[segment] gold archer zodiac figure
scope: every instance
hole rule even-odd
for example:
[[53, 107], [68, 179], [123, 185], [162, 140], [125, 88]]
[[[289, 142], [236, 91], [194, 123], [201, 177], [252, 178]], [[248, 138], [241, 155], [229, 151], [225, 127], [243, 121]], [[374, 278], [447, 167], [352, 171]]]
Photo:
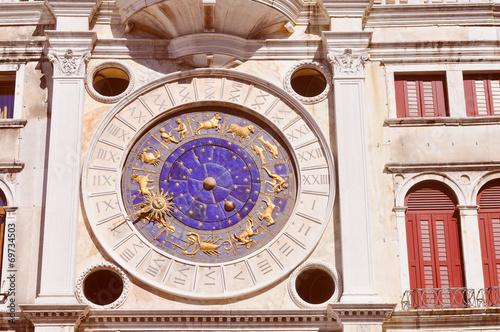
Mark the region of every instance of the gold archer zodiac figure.
[[274, 193], [278, 193], [289, 187], [289, 185], [284, 178], [275, 173], [271, 173], [266, 167], [262, 167], [272, 179], [272, 181], [267, 181], [266, 179], [265, 183], [272, 185], [272, 189], [268, 189], [268, 191]]
[[[224, 243], [229, 243], [229, 240], [225, 240], [219, 243], [218, 242], [222, 238], [219, 236], [210, 236], [205, 240], [201, 241], [198, 233], [188, 232], [186, 234], [187, 238], [187, 242], [186, 246], [182, 252], [185, 255], [189, 255], [192, 257], [200, 250], [205, 254], [209, 256], [216, 256], [221, 254], [217, 249]], [[186, 251], [190, 246], [194, 246], [191, 252]], [[230, 248], [226, 247], [226, 251], [230, 251]]]

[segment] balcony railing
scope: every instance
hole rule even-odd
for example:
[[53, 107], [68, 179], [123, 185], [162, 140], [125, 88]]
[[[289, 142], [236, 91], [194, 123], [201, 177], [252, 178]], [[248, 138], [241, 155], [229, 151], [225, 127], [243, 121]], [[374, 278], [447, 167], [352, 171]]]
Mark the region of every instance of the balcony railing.
[[500, 287], [492, 287], [488, 288], [484, 288], [479, 290], [476, 299], [478, 308], [479, 307], [500, 307]]
[[432, 288], [428, 289], [417, 289], [403, 292], [402, 305], [403, 310], [418, 309], [452, 308], [460, 308], [475, 307], [476, 305], [475, 293], [473, 289], [461, 288]]

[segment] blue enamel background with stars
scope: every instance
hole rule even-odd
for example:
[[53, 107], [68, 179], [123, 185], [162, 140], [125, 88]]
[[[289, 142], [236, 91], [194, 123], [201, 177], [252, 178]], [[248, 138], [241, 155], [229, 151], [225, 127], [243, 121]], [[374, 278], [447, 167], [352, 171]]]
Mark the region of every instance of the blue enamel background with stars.
[[[150, 128], [137, 138], [131, 148], [123, 167], [121, 184], [124, 207], [129, 214], [140, 210], [145, 198], [138, 183], [131, 176], [140, 176], [146, 178], [148, 191], [161, 193], [172, 199], [172, 208], [164, 224], [132, 215], [129, 219], [135, 229], [155, 247], [166, 253], [187, 261], [206, 263], [229, 262], [246, 256], [263, 247], [280, 232], [288, 220], [294, 208], [296, 191], [296, 173], [288, 151], [268, 126], [256, 119], [220, 109], [205, 109], [172, 115], [158, 120]], [[272, 192], [272, 185], [266, 182], [273, 182], [264, 168], [286, 180], [289, 187], [279, 192]], [[264, 152], [264, 162], [251, 146], [258, 146], [264, 149], [263, 140], [277, 146], [279, 157], [275, 159], [270, 152]], [[245, 138], [227, 132], [230, 124], [254, 127], [254, 131]], [[236, 238], [248, 227], [250, 219], [255, 221], [252, 228], [255, 232], [249, 245], [240, 243]], [[261, 218], [269, 200], [277, 207], [273, 212], [274, 224], [270, 226]], [[197, 131], [200, 122], [212, 119], [216, 113], [220, 116], [219, 128], [204, 128]], [[214, 184], [213, 188], [206, 189], [203, 182], [212, 177]], [[185, 134], [181, 136], [177, 129], [180, 121], [187, 129]], [[200, 243], [209, 244], [213, 251], [200, 251]], [[200, 237], [196, 245], [192, 246], [193, 233]], [[224, 209], [228, 201], [233, 205], [232, 209]]]

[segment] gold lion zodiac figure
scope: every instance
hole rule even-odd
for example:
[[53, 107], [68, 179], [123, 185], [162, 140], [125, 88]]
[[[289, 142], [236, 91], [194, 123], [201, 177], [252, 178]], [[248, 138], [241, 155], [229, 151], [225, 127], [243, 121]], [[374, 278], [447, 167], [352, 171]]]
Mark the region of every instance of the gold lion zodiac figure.
[[176, 140], [174, 136], [174, 135], [171, 134], [171, 131], [167, 134], [165, 129], [163, 127], [159, 129], [159, 130], [161, 134], [161, 138], [167, 143], [172, 143], [177, 144], [179, 141]]
[[272, 144], [270, 141], [267, 140], [266, 141], [262, 135], [259, 139], [268, 149], [269, 151], [272, 155], [274, 159], [277, 159], [278, 157], [278, 150], [277, 146]]
[[213, 117], [209, 120], [203, 121], [197, 121], [195, 117], [191, 120], [198, 122], [198, 127], [196, 130], [196, 135], [199, 135], [199, 132], [203, 129], [211, 129], [215, 128], [217, 132], [221, 130], [221, 126], [218, 122], [222, 119], [219, 115], [218, 113], [215, 113]]
[[[198, 233], [189, 232], [186, 233], [187, 237], [187, 244], [184, 251], [181, 252], [185, 255], [190, 255], [192, 258], [200, 249], [204, 253], [209, 256], [220, 255], [220, 253], [217, 249], [224, 243], [229, 243], [229, 240], [226, 240], [219, 243], [218, 242], [222, 238], [219, 236], [209, 236], [205, 241], [200, 241], [200, 237]], [[186, 251], [190, 246], [194, 246], [191, 252]], [[228, 247], [226, 250], [230, 250]], [[197, 249], [197, 245], [199, 246]]]
[[148, 183], [154, 182], [154, 180], [149, 178], [149, 174], [148, 173], [145, 177], [144, 175], [132, 174], [131, 179], [139, 184], [140, 189], [138, 190], [143, 196], [147, 195], [151, 195], [150, 189], [151, 190], [155, 187], [148, 187]]
[[[159, 150], [152, 148], [154, 147], [149, 146], [145, 148], [141, 152], [137, 154], [138, 157], [142, 162], [156, 166], [159, 164], [161, 156]], [[154, 152], [148, 152], [148, 150], [152, 150]]]
[[278, 193], [289, 187], [289, 185], [284, 178], [275, 173], [271, 173], [266, 167], [262, 167], [272, 179], [272, 181], [267, 181], [266, 179], [265, 183], [272, 185], [272, 189], [268, 189], [268, 191], [274, 193]]
[[249, 125], [245, 127], [242, 127], [237, 124], [234, 124], [234, 123], [229, 125], [229, 129], [227, 130], [226, 135], [230, 133], [232, 136], [234, 140], [235, 136], [235, 135], [240, 136], [240, 143], [242, 143], [244, 139], [250, 140], [250, 136], [249, 135], [254, 132], [254, 127], [253, 125]]
[[179, 133], [180, 139], [180, 141], [182, 141], [184, 137], [184, 136], [188, 134], [188, 130], [186, 124], [183, 123], [180, 118], [178, 118], [175, 120], [179, 127], [172, 129], [175, 130]]
[[266, 207], [263, 212], [257, 211], [258, 214], [259, 212], [259, 220], [263, 220], [267, 221], [267, 225], [268, 227], [274, 224], [275, 222], [272, 216], [273, 211], [278, 207], [273, 203], [269, 197], [267, 197], [267, 201], [263, 200], [261, 201], [266, 203]]
[[251, 246], [253, 241], [249, 238], [252, 236], [257, 234], [257, 230], [253, 230], [253, 224], [254, 220], [253, 218], [249, 218], [248, 220], [248, 224], [244, 231], [242, 231], [239, 235], [233, 234], [233, 239], [238, 242], [236, 244], [237, 246], [241, 245], [245, 245], [248, 250]]

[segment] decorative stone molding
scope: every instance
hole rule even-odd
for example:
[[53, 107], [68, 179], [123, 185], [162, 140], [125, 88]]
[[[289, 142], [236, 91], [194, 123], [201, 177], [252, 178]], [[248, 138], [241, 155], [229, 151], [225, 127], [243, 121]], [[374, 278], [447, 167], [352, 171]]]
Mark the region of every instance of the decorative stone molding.
[[63, 55], [53, 51], [49, 51], [48, 55], [48, 59], [53, 63], [54, 69], [54, 76], [69, 76], [73, 77], [82, 76], [85, 74], [85, 67], [86, 63], [90, 58], [90, 52], [88, 51], [80, 55], [76, 55], [72, 49], [68, 49]]
[[275, 331], [279, 325], [279, 331], [341, 331], [342, 327], [337, 315], [333, 310], [327, 308], [319, 310], [296, 309], [292, 310], [248, 309], [237, 309], [233, 310], [221, 309], [147, 310], [128, 309], [116, 310], [92, 310], [87, 318], [80, 326], [81, 330], [91, 329], [128, 331], [136, 330], [184, 332], [199, 331], [225, 331], [229, 332], [248, 331]]
[[26, 304], [19, 306], [26, 319], [32, 322], [35, 327], [46, 326], [56, 326], [61, 327], [65, 326], [68, 327], [73, 326], [75, 332], [76, 331], [89, 312], [89, 307], [85, 305], [64, 305], [60, 304], [54, 305], [31, 305]]
[[437, 117], [415, 118], [389, 118], [385, 119], [384, 124], [385, 126], [394, 127], [404, 127], [409, 126], [413, 127], [420, 126], [463, 126], [486, 125], [500, 125], [500, 116], [483, 116], [481, 117]]
[[18, 161], [14, 161], [12, 162], [0, 162], [0, 173], [16, 173], [21, 172], [24, 168], [25, 164], [22, 162]]
[[500, 167], [500, 161], [487, 161], [483, 162], [448, 162], [444, 163], [426, 162], [418, 162], [398, 163], [394, 162], [386, 164], [385, 169], [391, 173], [413, 173], [429, 171], [443, 172], [444, 171], [449, 172], [468, 171], [472, 170], [477, 171], [489, 171], [498, 170]]
[[[87, 71], [85, 82], [86, 87], [89, 94], [95, 99], [102, 102], [107, 103], [112, 103], [116, 102], [122, 98], [127, 95], [133, 90], [136, 80], [134, 70], [123, 61], [111, 60], [107, 60], [100, 62]], [[129, 78], [129, 84], [126, 90], [118, 95], [114, 96], [106, 96], [102, 95], [94, 89], [93, 82], [94, 75], [101, 70], [110, 67], [116, 67], [126, 72]]]
[[338, 316], [343, 324], [355, 323], [356, 324], [362, 324], [366, 323], [371, 324], [382, 324], [386, 318], [392, 314], [396, 305], [391, 303], [373, 304], [351, 304], [337, 303], [329, 305], [329, 306]]
[[[95, 309], [113, 309], [117, 308], [123, 304], [127, 298], [129, 294], [130, 290], [130, 280], [122, 270], [115, 265], [111, 263], [107, 262], [102, 262], [93, 264], [86, 268], [79, 276], [76, 282], [75, 289], [75, 293], [77, 298], [80, 303], [87, 305]], [[98, 270], [108, 270], [112, 271], [116, 273], [122, 278], [123, 284], [123, 290], [121, 296], [117, 300], [110, 304], [101, 306], [102, 305], [97, 305], [89, 301], [85, 296], [83, 290], [83, 284], [88, 275]]]
[[[320, 63], [316, 61], [305, 60], [296, 63], [289, 69], [284, 78], [284, 86], [287, 91], [304, 104], [313, 104], [321, 101], [325, 99], [328, 95], [331, 90], [332, 83], [331, 82], [331, 74], [327, 67]], [[316, 70], [321, 73], [324, 77], [326, 81], [326, 86], [324, 90], [319, 95], [312, 97], [305, 97], [300, 95], [294, 91], [291, 85], [291, 80], [294, 73], [302, 69], [312, 69]]]
[[368, 60], [369, 56], [366, 51], [361, 52], [357, 54], [353, 54], [353, 50], [349, 48], [345, 48], [342, 54], [340, 54], [333, 52], [328, 53], [328, 58], [333, 68], [334, 73], [334, 77], [358, 77], [363, 76], [364, 63]]
[[[291, 298], [295, 304], [301, 308], [308, 309], [319, 309], [326, 308], [329, 304], [334, 303], [339, 301], [341, 295], [342, 289], [342, 282], [338, 273], [335, 268], [324, 262], [317, 260], [310, 260], [312, 261], [307, 261], [298, 267], [290, 276], [288, 280], [288, 291]], [[299, 275], [306, 270], [310, 269], [319, 269], [324, 271], [328, 273], [332, 278], [335, 284], [335, 289], [334, 293], [329, 300], [323, 303], [319, 304], [312, 304], [308, 303], [301, 299], [296, 289], [296, 280]]]

